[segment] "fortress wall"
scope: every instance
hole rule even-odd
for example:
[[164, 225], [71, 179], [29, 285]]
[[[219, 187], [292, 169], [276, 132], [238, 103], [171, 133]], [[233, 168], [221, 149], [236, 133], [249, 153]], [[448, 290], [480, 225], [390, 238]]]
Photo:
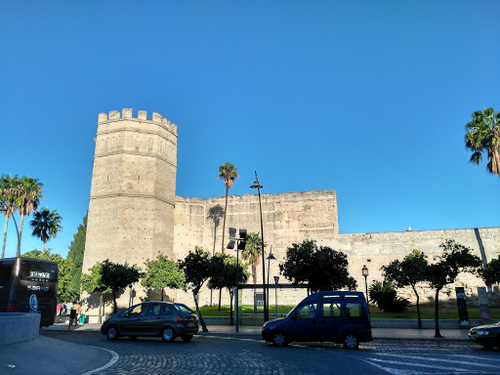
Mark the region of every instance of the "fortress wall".
[[[307, 238], [323, 238], [331, 241], [338, 233], [338, 223], [336, 194], [334, 190], [291, 193], [284, 193], [275, 195], [261, 194], [264, 229], [264, 238], [266, 245], [266, 257], [272, 244], [273, 253], [277, 259], [270, 263], [270, 280], [279, 275], [279, 262], [284, 259], [287, 247], [296, 242], [300, 242]], [[225, 203], [225, 197], [206, 199], [176, 197], [176, 205], [174, 211], [174, 251], [177, 259], [182, 259], [198, 245], [212, 255], [214, 248], [214, 221], [207, 216], [210, 208], [218, 205], [223, 208]], [[229, 243], [228, 228], [247, 229], [248, 233], [254, 232], [261, 233], [261, 227], [258, 194], [245, 194], [241, 196], [229, 195], [228, 200], [228, 212], [226, 222], [226, 232], [224, 242]], [[222, 245], [222, 216], [216, 232], [216, 242], [215, 251], [220, 253]], [[200, 294], [200, 305], [210, 304], [210, 291], [204, 288]], [[192, 297], [190, 293], [185, 295], [179, 291], [177, 295], [179, 299], [192, 306]], [[257, 283], [262, 283], [262, 264], [257, 266]], [[244, 298], [252, 298], [253, 304], [253, 294], [245, 290]], [[236, 256], [236, 250], [225, 250], [230, 254]], [[229, 303], [228, 296], [223, 296], [224, 303]], [[219, 298], [212, 296], [212, 304]], [[267, 274], [268, 260], [265, 265]], [[249, 283], [253, 283], [254, 279], [250, 278]]]
[[[369, 268], [368, 285], [375, 280], [382, 281], [383, 277], [380, 268], [397, 259], [401, 260], [414, 249], [422, 251], [427, 255], [430, 263], [437, 261], [442, 249], [439, 245], [448, 239], [454, 240], [460, 244], [471, 248], [474, 254], [481, 258], [484, 263], [497, 257], [500, 251], [500, 227], [492, 228], [464, 229], [419, 231], [393, 232], [349, 234], [341, 234], [330, 244], [334, 249], [342, 251], [348, 255], [349, 267], [349, 272], [358, 282], [358, 290], [364, 290], [364, 279], [361, 274], [361, 268], [365, 265]], [[466, 273], [460, 275], [455, 286], [465, 286], [469, 295], [477, 295], [477, 286], [485, 286], [483, 281], [472, 275]], [[433, 298], [433, 293], [429, 288], [425, 288], [424, 298]], [[406, 290], [407, 296], [413, 299], [413, 294], [410, 290]]]

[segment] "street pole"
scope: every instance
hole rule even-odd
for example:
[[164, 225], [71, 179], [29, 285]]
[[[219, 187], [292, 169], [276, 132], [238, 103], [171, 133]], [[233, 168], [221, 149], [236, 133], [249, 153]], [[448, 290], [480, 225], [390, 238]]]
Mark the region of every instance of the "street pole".
[[264, 187], [259, 183], [256, 170], [255, 172], [256, 179], [254, 183], [250, 188], [259, 190], [258, 191], [259, 202], [260, 216], [261, 225], [262, 257], [263, 289], [264, 315], [264, 322], [268, 321], [269, 319], [268, 311], [267, 307], [266, 286], [265, 259], [264, 239], [263, 226], [262, 207], [261, 202], [261, 198], [260, 189]]

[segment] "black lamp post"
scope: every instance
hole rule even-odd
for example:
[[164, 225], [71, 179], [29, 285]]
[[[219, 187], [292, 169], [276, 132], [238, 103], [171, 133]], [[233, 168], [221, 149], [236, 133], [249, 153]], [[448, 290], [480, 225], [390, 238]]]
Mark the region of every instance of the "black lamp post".
[[367, 302], [367, 304], [369, 299], [368, 295], [367, 282], [367, 278], [369, 274], [368, 271], [368, 269], [365, 264], [362, 268], [362, 275], [365, 279], [365, 289]]
[[269, 319], [268, 311], [267, 306], [266, 282], [265, 273], [265, 260], [264, 262], [265, 257], [264, 240], [263, 227], [262, 210], [260, 190], [264, 187], [259, 183], [256, 171], [255, 172], [256, 179], [254, 184], [249, 187], [253, 189], [257, 189], [258, 193], [259, 201], [260, 214], [261, 228], [262, 254], [262, 261], [263, 283], [263, 291], [264, 313], [264, 322], [268, 321]]
[[268, 260], [267, 277], [267, 288], [266, 286], [267, 298], [268, 298], [267, 303], [268, 309], [269, 307], [269, 287], [270, 269], [270, 261], [272, 260], [276, 260], [276, 259], [272, 252], [272, 246], [271, 244], [270, 252], [267, 258], [266, 259]]

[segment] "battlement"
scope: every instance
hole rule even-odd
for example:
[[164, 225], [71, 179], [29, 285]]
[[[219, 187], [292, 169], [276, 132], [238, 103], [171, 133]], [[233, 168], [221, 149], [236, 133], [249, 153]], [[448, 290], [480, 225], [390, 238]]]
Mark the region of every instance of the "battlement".
[[[124, 108], [121, 113], [117, 110], [109, 112], [109, 118], [107, 113], [99, 113], [98, 118], [98, 124], [101, 123], [113, 120], [128, 119], [134, 119], [133, 114], [132, 108]], [[151, 119], [148, 120], [147, 115], [147, 111], [139, 110], [136, 119], [144, 121], [150, 121], [154, 123], [161, 124], [165, 127], [169, 128], [176, 131], [176, 125], [166, 118], [164, 118], [160, 113], [154, 112], [152, 114]]]

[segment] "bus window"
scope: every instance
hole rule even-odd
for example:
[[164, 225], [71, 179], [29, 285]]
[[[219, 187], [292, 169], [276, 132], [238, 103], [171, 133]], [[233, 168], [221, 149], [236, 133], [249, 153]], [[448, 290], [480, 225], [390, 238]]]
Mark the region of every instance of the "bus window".
[[9, 281], [11, 278], [12, 273], [14, 269], [14, 261], [6, 261], [1, 263], [0, 264], [0, 288], [6, 286]]

